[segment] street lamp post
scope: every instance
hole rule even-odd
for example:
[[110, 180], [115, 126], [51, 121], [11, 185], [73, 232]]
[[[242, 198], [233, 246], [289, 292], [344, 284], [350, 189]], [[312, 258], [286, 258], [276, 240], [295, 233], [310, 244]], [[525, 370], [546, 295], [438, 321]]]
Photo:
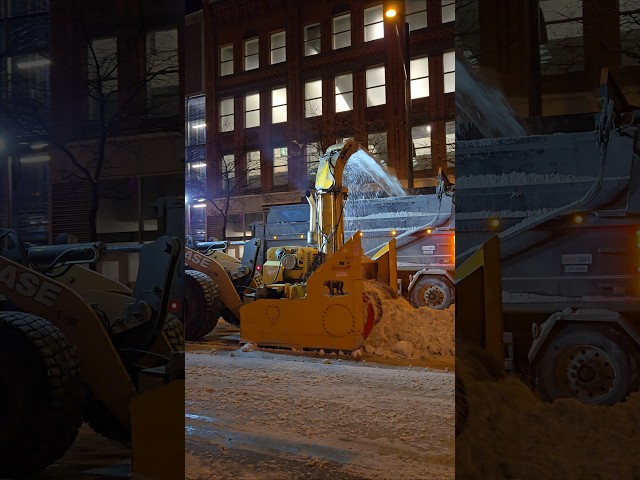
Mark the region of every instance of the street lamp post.
[[410, 51], [410, 37], [409, 32], [410, 27], [406, 19], [405, 13], [400, 13], [396, 10], [390, 7], [385, 13], [386, 17], [392, 19], [397, 19], [394, 24], [398, 43], [401, 54], [404, 77], [404, 113], [407, 159], [407, 185], [410, 190], [414, 187], [413, 169], [413, 160], [412, 137], [411, 131], [412, 125], [411, 121], [412, 107], [411, 96]]

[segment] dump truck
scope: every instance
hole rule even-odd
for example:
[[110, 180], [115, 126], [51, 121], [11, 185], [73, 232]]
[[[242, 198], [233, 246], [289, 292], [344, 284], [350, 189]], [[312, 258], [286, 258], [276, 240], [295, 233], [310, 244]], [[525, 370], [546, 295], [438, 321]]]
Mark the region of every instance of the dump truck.
[[140, 248], [140, 268], [133, 290], [88, 268], [107, 252], [107, 245], [100, 242], [26, 247], [14, 231], [1, 228], [0, 239], [0, 389], [3, 407], [0, 416], [1, 478], [14, 478], [32, 474], [56, 461], [73, 443], [81, 423], [86, 422], [101, 435], [132, 446], [132, 478], [177, 478], [183, 475], [183, 431], [184, 361], [182, 324], [167, 313], [167, 305], [180, 249], [177, 238], [163, 237]]
[[[454, 279], [454, 240], [455, 232], [453, 192], [454, 187], [441, 169], [438, 176], [438, 186], [436, 194], [358, 199], [349, 199], [348, 208], [345, 208], [345, 235], [349, 237], [359, 230], [365, 255], [372, 255], [392, 238], [396, 238], [398, 284], [398, 293], [407, 297], [416, 308], [425, 306], [435, 309], [447, 309], [455, 300]], [[308, 202], [299, 204], [271, 206], [263, 222], [255, 222], [250, 225], [253, 238], [260, 240], [262, 246], [258, 258], [258, 269], [262, 268], [268, 249], [278, 245], [306, 246], [314, 244], [308, 228], [314, 223], [313, 213]]]
[[[463, 311], [477, 301], [476, 313], [457, 315], [457, 337], [469, 334], [502, 359], [507, 370], [526, 375], [545, 400], [571, 396], [587, 403], [611, 404], [622, 400], [640, 385], [640, 111], [614, 107], [610, 76], [604, 71], [601, 84], [602, 110], [595, 117], [594, 131], [459, 141], [456, 146], [457, 156], [456, 253], [459, 279], [485, 278], [474, 282], [480, 291], [463, 296], [458, 285], [459, 310]], [[483, 258], [473, 267], [463, 262]], [[482, 256], [473, 256], [487, 247]]]
[[[260, 281], [255, 281], [255, 270], [260, 242], [254, 239], [252, 248], [245, 247], [243, 261], [234, 260], [220, 252], [209, 255], [187, 248], [184, 259], [188, 269], [186, 279], [190, 276], [189, 270], [196, 271], [201, 283], [195, 288], [194, 282], [185, 284], [185, 325], [191, 323], [196, 312], [206, 311], [227, 310], [227, 315], [239, 323], [241, 340], [259, 345], [295, 348], [319, 348], [350, 351], [359, 347], [381, 316], [381, 302], [375, 291], [365, 291], [365, 280], [374, 280], [392, 288], [397, 284], [395, 239], [385, 245], [370, 258], [364, 255], [361, 232], [357, 232], [345, 243], [343, 214], [347, 191], [342, 182], [344, 168], [348, 160], [363, 149], [353, 140], [330, 147], [320, 159], [314, 190], [308, 193], [314, 220], [308, 227], [314, 245], [281, 245], [268, 247]], [[212, 302], [203, 301], [208, 297], [207, 292], [211, 292]], [[240, 278], [245, 284], [238, 284]]]

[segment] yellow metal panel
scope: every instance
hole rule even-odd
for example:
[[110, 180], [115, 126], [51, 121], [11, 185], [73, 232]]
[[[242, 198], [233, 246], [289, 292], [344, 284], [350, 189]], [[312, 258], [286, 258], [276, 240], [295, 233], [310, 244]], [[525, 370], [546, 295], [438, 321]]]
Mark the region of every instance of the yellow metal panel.
[[184, 401], [184, 380], [177, 380], [141, 395], [131, 404], [132, 418], [132, 443], [131, 480], [172, 480], [184, 478], [185, 461], [184, 456], [184, 434], [185, 430], [184, 417], [185, 412]]
[[356, 235], [324, 263], [307, 280], [307, 297], [298, 299], [261, 299], [246, 305], [241, 310], [241, 340], [261, 345], [333, 349], [340, 350], [354, 350], [362, 344], [364, 337], [362, 286], [362, 250], [359, 235]]
[[498, 236], [494, 236], [486, 242], [460, 266], [456, 268], [456, 337], [460, 339], [466, 339], [477, 345], [481, 346], [494, 355], [502, 364], [504, 360], [502, 303], [502, 288], [500, 264], [500, 248]]

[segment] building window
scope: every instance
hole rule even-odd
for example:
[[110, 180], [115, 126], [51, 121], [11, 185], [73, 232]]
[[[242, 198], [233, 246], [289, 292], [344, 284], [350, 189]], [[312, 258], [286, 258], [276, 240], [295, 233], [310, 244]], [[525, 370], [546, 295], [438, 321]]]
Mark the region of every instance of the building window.
[[228, 193], [233, 191], [236, 187], [235, 156], [232, 154], [223, 155], [221, 167], [222, 183], [222, 190]]
[[315, 80], [317, 81], [305, 82], [305, 118], [313, 117], [322, 115], [322, 80]]
[[[14, 98], [20, 98], [21, 100], [32, 99], [38, 106], [47, 104], [50, 90], [50, 81], [49, 70], [50, 60], [41, 54], [35, 53], [10, 58], [13, 75], [12, 75], [9, 82], [5, 82], [4, 88], [11, 88], [11, 93]], [[94, 88], [98, 87], [97, 79], [91, 75], [96, 74], [90, 70], [89, 74], [90, 90], [90, 95], [95, 95], [100, 96], [98, 91], [94, 92]], [[110, 93], [113, 88], [112, 84], [107, 83], [103, 88], [104, 94]], [[115, 88], [117, 95], [117, 82]], [[114, 93], [113, 97], [117, 99]]]
[[387, 137], [387, 132], [378, 132], [376, 133], [369, 133], [367, 137], [368, 143], [368, 149], [371, 155], [376, 159], [380, 161], [383, 165], [387, 165], [388, 160]]
[[287, 94], [286, 87], [285, 87], [272, 90], [272, 123], [281, 123], [287, 121]]
[[178, 33], [176, 28], [147, 33], [147, 44], [146, 55], [148, 80], [147, 85], [147, 105], [150, 116], [162, 116], [177, 115], [179, 111], [179, 70], [178, 47]]
[[234, 73], [234, 65], [233, 46], [231, 45], [220, 47], [220, 76], [230, 75]]
[[204, 145], [206, 140], [205, 107], [205, 95], [188, 98], [187, 101], [187, 146]]
[[431, 128], [429, 125], [413, 126], [412, 129], [412, 138], [415, 155], [413, 159], [413, 170], [416, 171], [429, 170], [432, 168], [431, 157]]
[[[640, 44], [640, 5], [637, 0], [619, 0], [619, 18], [621, 45], [620, 45], [622, 54], [621, 61], [623, 66], [638, 66], [638, 47]], [[633, 55], [629, 54], [633, 51]]]
[[455, 21], [455, 0], [441, 0], [442, 23], [447, 23]]
[[410, 62], [411, 92], [411, 99], [423, 98], [429, 96], [429, 78], [428, 57], [412, 59]]
[[334, 50], [351, 46], [351, 36], [350, 13], [347, 13], [333, 18], [333, 48]]
[[253, 93], [245, 96], [245, 128], [249, 128], [256, 127], [260, 125], [260, 93]]
[[22, 0], [11, 0], [6, 2], [7, 16], [11, 17], [16, 16], [46, 12], [49, 10], [49, 0], [32, 0], [28, 1]]
[[248, 189], [255, 189], [260, 188], [261, 184], [261, 160], [260, 151], [248, 151], [246, 155], [246, 185]]
[[551, 75], [584, 70], [584, 47], [582, 2], [574, 1], [540, 0], [541, 22], [543, 30], [540, 52], [541, 71], [543, 75]]
[[319, 54], [321, 51], [321, 36], [320, 23], [313, 24], [304, 26], [304, 55], [309, 56]]
[[335, 77], [335, 111], [338, 112], [348, 111], [353, 109], [353, 90], [352, 73], [345, 74]]
[[443, 52], [443, 60], [444, 82], [444, 93], [450, 93], [455, 91], [455, 55], [454, 51]]
[[385, 66], [368, 69], [366, 71], [366, 87], [367, 107], [372, 106], [381, 105], [386, 103], [385, 82]]
[[446, 122], [445, 129], [445, 139], [446, 149], [447, 167], [450, 168], [455, 168], [455, 121]]
[[251, 39], [245, 40], [244, 45], [244, 70], [246, 71], [259, 68], [259, 40], [257, 37]]
[[309, 181], [315, 184], [316, 175], [319, 164], [319, 160], [322, 154], [322, 150], [318, 145], [314, 144], [307, 144], [305, 149], [306, 153], [306, 163]]
[[[89, 89], [89, 99], [88, 103], [90, 120], [110, 120], [117, 111], [118, 105], [118, 70], [117, 41], [116, 37], [111, 37], [91, 40], [88, 47], [88, 56], [87, 60]], [[18, 68], [26, 63], [18, 64]]]
[[278, 186], [287, 185], [288, 181], [288, 152], [286, 147], [274, 148], [273, 161], [273, 186]]
[[409, 23], [409, 30], [411, 31], [427, 27], [427, 0], [406, 0], [405, 6], [406, 16], [406, 22]]
[[219, 112], [220, 124], [219, 126], [220, 132], [226, 132], [234, 130], [234, 98], [227, 98], [220, 101], [220, 107]]
[[364, 38], [365, 42], [379, 39], [384, 37], [383, 10], [383, 5], [379, 5], [364, 10]]
[[275, 64], [287, 61], [286, 60], [286, 32], [279, 32], [271, 35], [271, 49], [270, 58], [271, 64]]

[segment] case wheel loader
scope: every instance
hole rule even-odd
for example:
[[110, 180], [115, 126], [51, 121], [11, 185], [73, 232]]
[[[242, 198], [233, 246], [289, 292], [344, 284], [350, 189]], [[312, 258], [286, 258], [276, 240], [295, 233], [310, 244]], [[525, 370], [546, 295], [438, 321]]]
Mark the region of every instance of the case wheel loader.
[[[82, 265], [94, 263], [107, 248], [103, 243], [59, 245], [27, 248], [13, 231], [0, 229], [0, 402], [0, 478], [15, 478], [30, 475], [52, 464], [71, 446], [83, 420], [104, 436], [132, 446], [132, 478], [178, 478], [183, 475], [182, 427], [170, 432], [164, 428], [182, 421], [184, 368], [183, 329], [180, 322], [166, 315], [169, 293], [179, 255], [179, 241], [165, 236], [140, 248], [140, 268], [134, 291]], [[164, 437], [151, 444], [145, 437], [147, 431], [157, 426], [131, 415], [137, 404], [145, 404], [151, 396], [164, 412], [161, 423]], [[149, 449], [155, 449], [153, 460], [149, 456]]]
[[[342, 182], [344, 168], [348, 160], [362, 148], [353, 140], [330, 147], [320, 159], [314, 191], [307, 192], [307, 198], [312, 212], [307, 246], [275, 246], [267, 250], [261, 278], [254, 275], [259, 246], [258, 240], [246, 243], [242, 262], [220, 252], [205, 254], [187, 248], [185, 252], [186, 268], [204, 273], [218, 288], [223, 308], [220, 314], [230, 322], [240, 326], [241, 341], [266, 346], [297, 348], [318, 348], [349, 351], [357, 349], [362, 343], [382, 314], [377, 291], [365, 287], [365, 280], [379, 281], [395, 290], [397, 281], [395, 239], [385, 245], [370, 258], [365, 257], [358, 231], [348, 241], [344, 241], [343, 207], [348, 193]], [[188, 293], [185, 298], [192, 298], [185, 307], [185, 325], [196, 322], [204, 325], [193, 330], [204, 331], [213, 323], [209, 320], [204, 321], [193, 313], [210, 309], [215, 312], [215, 305], [206, 302], [194, 287], [195, 294]]]

